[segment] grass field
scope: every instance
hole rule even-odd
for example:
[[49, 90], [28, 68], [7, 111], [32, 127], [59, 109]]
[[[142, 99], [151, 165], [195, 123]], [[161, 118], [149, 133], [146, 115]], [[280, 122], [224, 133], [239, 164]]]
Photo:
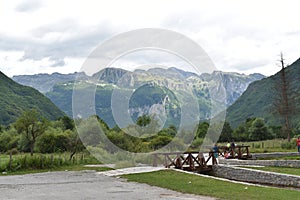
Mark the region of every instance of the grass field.
[[242, 168], [254, 169], [259, 170], [273, 172], [282, 173], [287, 174], [300, 176], [300, 169], [298, 168], [282, 167], [275, 167], [271, 166], [261, 167], [245, 166], [242, 166]]
[[241, 199], [246, 200], [250, 199], [261, 200], [268, 200], [266, 199], [279, 200], [285, 199], [292, 200], [299, 200], [300, 191], [280, 188], [263, 187], [255, 186], [248, 186], [241, 184], [228, 182], [199, 176], [175, 171], [171, 170], [164, 170], [162, 171], [154, 172], [138, 174], [125, 175], [121, 176], [129, 181], [132, 181], [170, 189], [184, 193], [188, 193], [192, 194], [209, 196], [218, 198], [222, 199], [239, 200]]

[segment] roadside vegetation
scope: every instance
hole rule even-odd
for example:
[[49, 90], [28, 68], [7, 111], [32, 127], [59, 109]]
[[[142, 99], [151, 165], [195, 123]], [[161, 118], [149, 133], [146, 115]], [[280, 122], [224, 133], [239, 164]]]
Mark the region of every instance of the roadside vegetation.
[[46, 170], [64, 168], [68, 167], [75, 168], [78, 166], [89, 164], [100, 164], [98, 160], [97, 160], [87, 152], [82, 152], [75, 155], [71, 160], [69, 159], [70, 153], [65, 152], [65, 153], [46, 154], [42, 154], [38, 153], [32, 156], [28, 153], [21, 153], [14, 155], [8, 155], [6, 154], [0, 155], [0, 171], [4, 174], [11, 173], [19, 171], [42, 170]]

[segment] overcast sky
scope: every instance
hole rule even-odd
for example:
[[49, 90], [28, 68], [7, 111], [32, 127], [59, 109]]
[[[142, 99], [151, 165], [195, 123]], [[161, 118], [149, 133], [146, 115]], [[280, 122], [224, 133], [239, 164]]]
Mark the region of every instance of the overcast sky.
[[265, 75], [271, 75], [279, 70], [278, 62], [280, 51], [284, 53], [287, 64], [290, 64], [300, 57], [300, 27], [299, 23], [300, 15], [298, 1], [253, 1], [233, 1], [229, 0], [211, 1], [194, 1], [156, 0], [146, 1], [140, 0], [110, 1], [73, 1], [56, 0], [49, 1], [29, 0], [0, 1], [0, 71], [10, 76], [21, 74], [51, 73], [55, 72], [68, 73], [80, 70], [84, 61], [97, 46], [115, 35], [128, 31], [141, 28], [160, 28], [172, 30], [185, 35], [195, 41], [205, 50], [219, 70], [226, 71], [231, 71], [248, 74], [253, 73], [261, 73]]

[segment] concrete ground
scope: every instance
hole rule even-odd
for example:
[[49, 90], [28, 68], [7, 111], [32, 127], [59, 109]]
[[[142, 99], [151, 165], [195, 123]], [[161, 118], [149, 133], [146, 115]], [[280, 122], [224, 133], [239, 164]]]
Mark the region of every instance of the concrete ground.
[[160, 199], [165, 200], [178, 199], [195, 200], [197, 199], [210, 200], [214, 198], [184, 194], [169, 190], [138, 183], [128, 182], [126, 180], [115, 177], [111, 177], [109, 173], [105, 174], [92, 171], [70, 172], [49, 172], [45, 173], [21, 175], [7, 176], [0, 176], [0, 199], [10, 199], [38, 200], [42, 199], [45, 200], [56, 199], [87, 200], [98, 199], [102, 200], [119, 199], [141, 200], [148, 199]]

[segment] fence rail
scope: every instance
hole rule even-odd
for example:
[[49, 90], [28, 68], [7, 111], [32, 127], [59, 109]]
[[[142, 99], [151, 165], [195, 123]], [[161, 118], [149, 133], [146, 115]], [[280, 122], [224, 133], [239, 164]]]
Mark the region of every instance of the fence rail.
[[247, 159], [252, 157], [250, 153], [249, 148], [251, 146], [245, 145], [238, 145], [234, 147], [221, 146], [217, 147], [219, 148], [219, 153], [224, 157], [229, 159], [233, 158], [242, 159]]
[[178, 169], [182, 169], [190, 171], [201, 171], [210, 170], [212, 165], [213, 165], [217, 164], [217, 160], [214, 155], [215, 154], [212, 151], [208, 152], [178, 152], [158, 153], [154, 153], [153, 156], [153, 166], [158, 166], [159, 162], [163, 164], [166, 168], [174, 167]]

